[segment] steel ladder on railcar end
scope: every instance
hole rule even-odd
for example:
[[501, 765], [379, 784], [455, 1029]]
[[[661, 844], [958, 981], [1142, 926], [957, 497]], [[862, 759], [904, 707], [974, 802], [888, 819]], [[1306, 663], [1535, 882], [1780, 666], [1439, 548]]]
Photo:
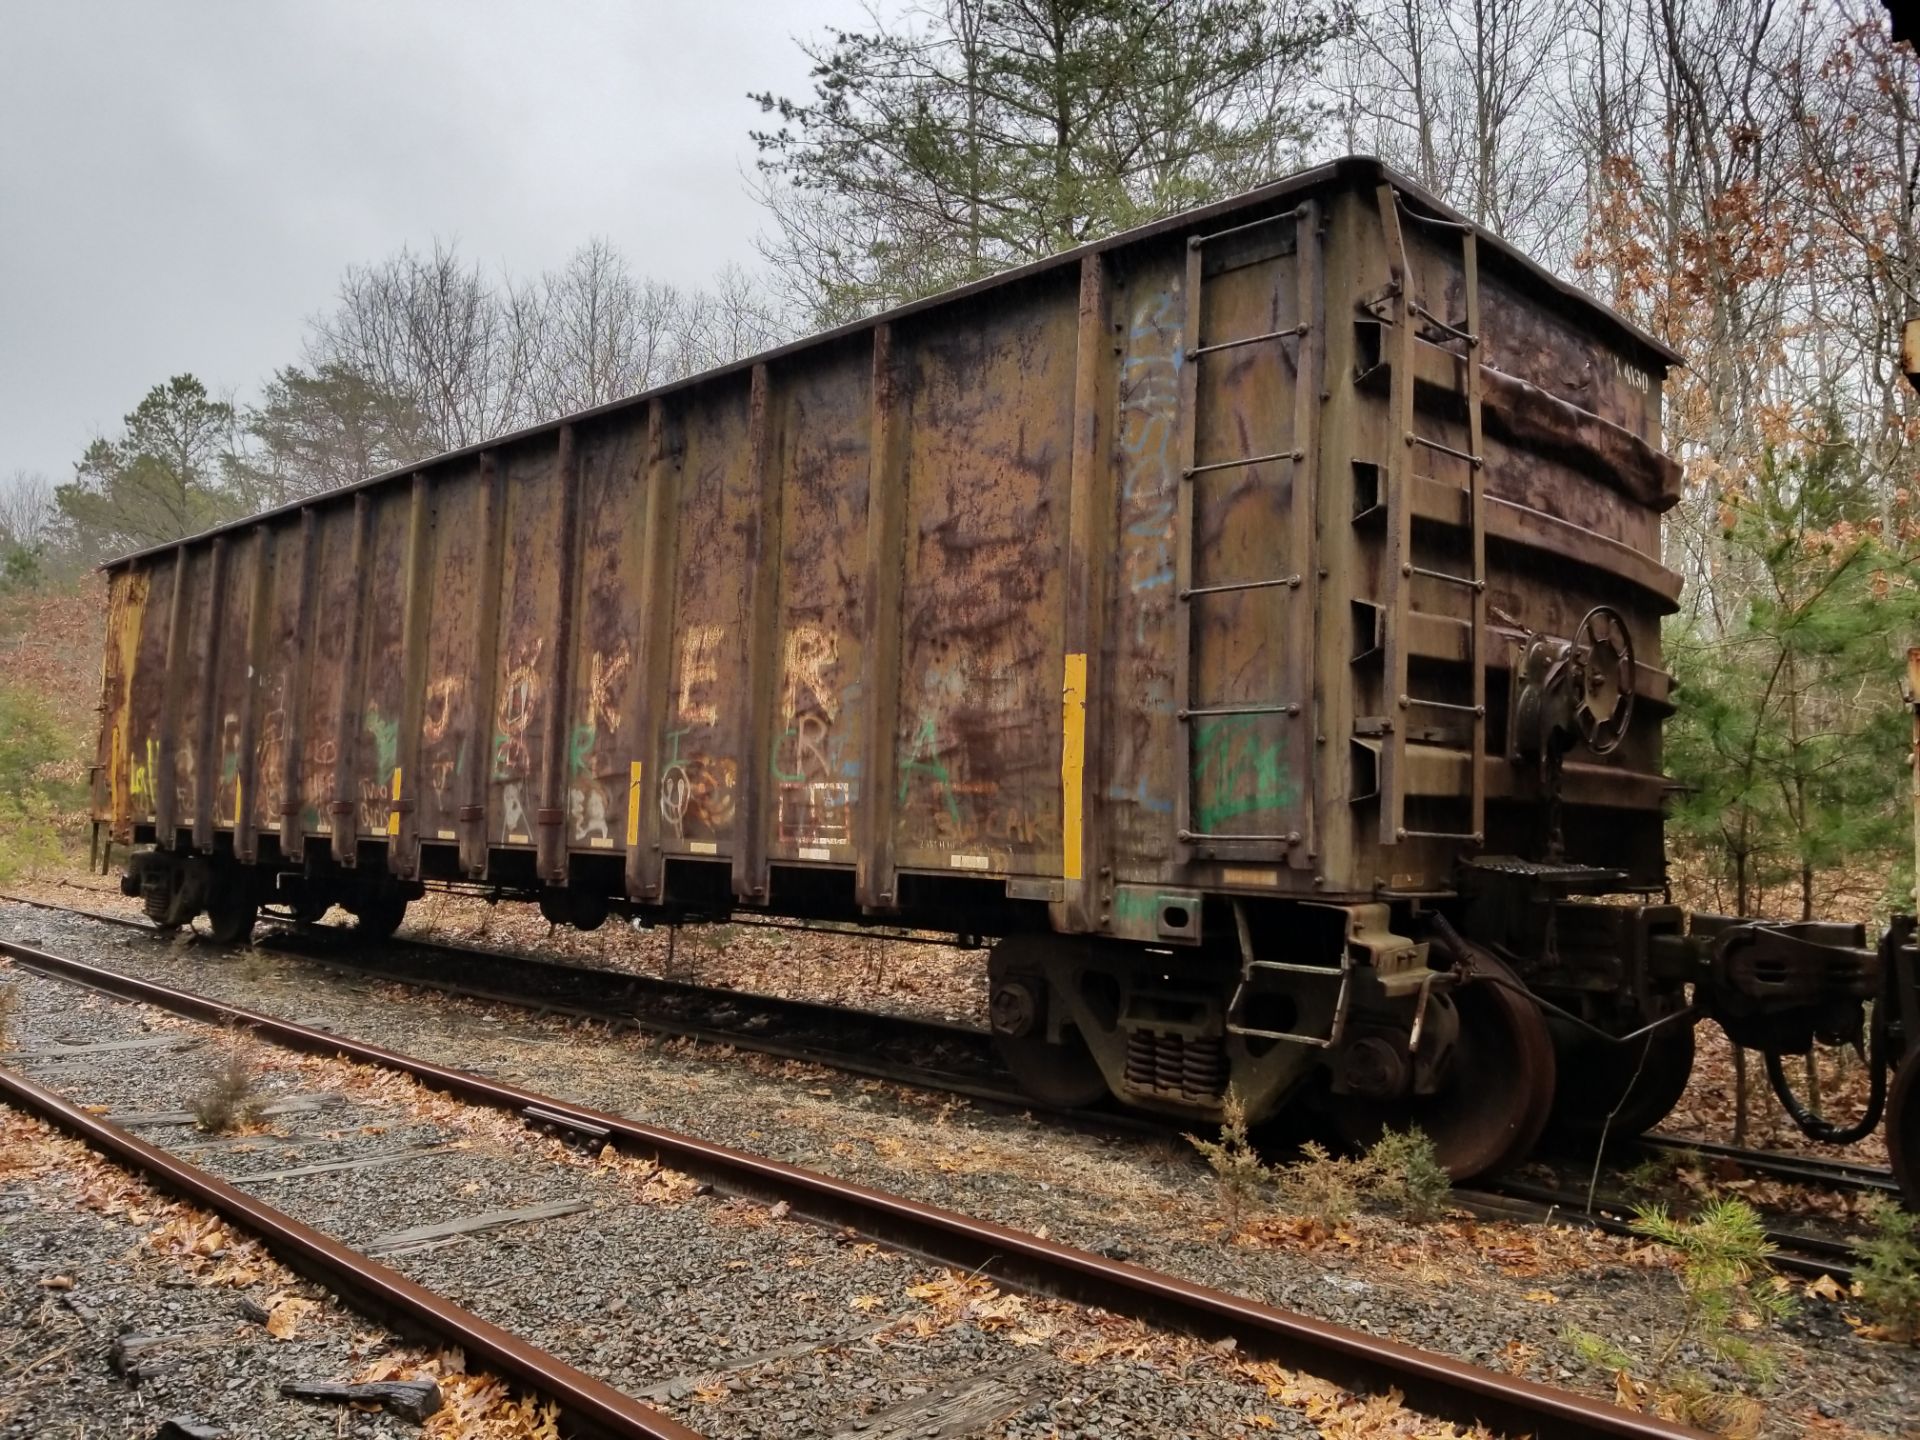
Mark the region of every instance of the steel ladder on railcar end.
[[[1376, 193], [1392, 277], [1383, 297], [1391, 299], [1392, 358], [1388, 367], [1388, 403], [1391, 421], [1386, 477], [1387, 546], [1383, 702], [1389, 713], [1382, 737], [1379, 779], [1380, 844], [1412, 839], [1439, 839], [1482, 845], [1485, 834], [1486, 785], [1483, 764], [1487, 732], [1485, 658], [1487, 601], [1481, 363], [1478, 354], [1482, 340], [1475, 227], [1409, 210], [1395, 185], [1381, 184]], [[1409, 830], [1405, 825], [1406, 751], [1410, 712], [1418, 708], [1466, 716], [1470, 723], [1470, 825], [1466, 832]], [[1466, 657], [1471, 681], [1471, 701], [1464, 705], [1409, 691], [1408, 631], [1413, 584], [1417, 576], [1466, 589], [1472, 598]], [[1461, 461], [1468, 466], [1467, 508], [1471, 537], [1471, 570], [1465, 575], [1414, 563], [1412, 528], [1413, 459], [1420, 446]], [[1459, 450], [1417, 430], [1416, 320], [1445, 353], [1464, 360], [1468, 450]], [[1460, 235], [1466, 317], [1457, 325], [1418, 300], [1402, 225], [1403, 218], [1434, 230]]]
[[[1306, 263], [1306, 245], [1313, 242], [1319, 209], [1310, 201], [1273, 215], [1187, 238], [1184, 362], [1180, 369], [1177, 450], [1179, 473], [1174, 542], [1176, 622], [1174, 687], [1185, 763], [1177, 793], [1177, 840], [1184, 855], [1194, 846], [1266, 844], [1285, 847], [1289, 865], [1309, 864], [1310, 839], [1299, 829], [1282, 832], [1207, 833], [1194, 828], [1192, 793], [1197, 721], [1229, 716], [1283, 715], [1297, 720], [1307, 713], [1306, 696], [1195, 706], [1191, 655], [1197, 604], [1215, 595], [1260, 590], [1300, 591], [1308, 568], [1313, 486], [1300, 482], [1306, 449], [1312, 335], [1317, 269]], [[1197, 476], [1279, 462], [1295, 467], [1288, 538], [1289, 572], [1195, 585], [1195, 484]], [[1202, 462], [1197, 459], [1200, 360], [1208, 356], [1261, 344], [1283, 345], [1289, 338], [1296, 342], [1295, 420], [1291, 448]], [[1292, 224], [1300, 295], [1298, 323], [1287, 327], [1212, 341], [1201, 336], [1207, 246], [1282, 224]]]

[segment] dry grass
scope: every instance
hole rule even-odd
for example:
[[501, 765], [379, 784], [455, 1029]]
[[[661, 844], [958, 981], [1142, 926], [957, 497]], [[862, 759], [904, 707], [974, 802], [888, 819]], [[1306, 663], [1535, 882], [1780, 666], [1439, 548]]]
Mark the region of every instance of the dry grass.
[[258, 1067], [250, 1046], [237, 1032], [228, 1032], [226, 1053], [219, 1069], [188, 1105], [201, 1131], [219, 1134], [246, 1128], [256, 1119], [260, 1101], [256, 1094]]

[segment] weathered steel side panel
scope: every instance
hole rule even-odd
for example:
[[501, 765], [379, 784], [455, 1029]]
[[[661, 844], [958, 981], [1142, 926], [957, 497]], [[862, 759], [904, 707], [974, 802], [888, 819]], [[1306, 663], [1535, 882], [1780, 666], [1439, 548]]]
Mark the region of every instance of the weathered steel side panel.
[[314, 591], [306, 642], [310, 656], [301, 701], [301, 744], [298, 765], [298, 819], [302, 837], [330, 834], [334, 823], [333, 802], [348, 798], [335, 793], [340, 746], [337, 726], [349, 679], [348, 672], [363, 577], [354, 572], [356, 519], [354, 507], [346, 504], [318, 512]]
[[265, 529], [268, 569], [265, 635], [256, 672], [256, 705], [260, 711], [249, 793], [256, 824], [261, 832], [280, 832], [288, 797], [285, 785], [296, 705], [293, 699], [299, 670], [298, 653], [300, 594], [304, 544], [302, 525], [282, 522]]
[[901, 356], [906, 468], [906, 568], [902, 590], [895, 832], [900, 867], [1058, 876], [1061, 844], [1060, 743], [1066, 502], [1071, 457], [1078, 286], [1055, 281], [997, 297], [996, 304], [970, 306], [949, 325], [916, 333]]
[[131, 843], [136, 798], [133, 786], [133, 769], [137, 754], [134, 738], [134, 694], [139, 679], [138, 659], [148, 606], [151, 572], [146, 565], [131, 565], [113, 573], [109, 579], [102, 689], [102, 722], [94, 791], [96, 817], [108, 822], [110, 839], [123, 844]]
[[1315, 754], [1311, 739], [1312, 646], [1288, 641], [1310, 633], [1312, 589], [1304, 584], [1309, 551], [1303, 525], [1312, 511], [1296, 507], [1296, 487], [1312, 488], [1311, 460], [1296, 429], [1296, 371], [1311, 347], [1298, 328], [1304, 318], [1296, 225], [1289, 219], [1206, 246], [1198, 322], [1188, 327], [1189, 364], [1197, 364], [1193, 490], [1190, 694], [1175, 701], [1191, 709], [1185, 751], [1192, 831], [1203, 853], [1282, 859], [1305, 833]]
[[1157, 880], [1172, 851], [1176, 788], [1187, 781], [1186, 769], [1175, 764], [1180, 731], [1174, 712], [1175, 516], [1181, 479], [1178, 437], [1186, 312], [1184, 247], [1166, 245], [1129, 256], [1114, 282], [1117, 367], [1112, 459], [1115, 475], [1117, 550], [1108, 632], [1111, 676], [1106, 811], [1116, 877], [1124, 881]]
[[726, 383], [685, 393], [669, 412], [669, 428], [682, 452], [672, 604], [673, 632], [658, 776], [651, 789], [661, 817], [663, 853], [721, 857], [731, 853], [747, 714], [746, 667], [749, 574], [748, 549], [756, 493], [750, 477], [748, 433], [750, 387], [743, 376]]
[[211, 700], [206, 683], [213, 614], [211, 546], [201, 546], [186, 552], [179, 632], [176, 636], [170, 663], [175, 672], [170, 678], [173, 693], [168, 728], [171, 756], [171, 818], [174, 826], [186, 830], [194, 825], [199, 755], [195, 742], [199, 734], [202, 716]]
[[541, 761], [550, 726], [565, 723], [556, 712], [560, 658], [555, 652], [558, 556], [563, 542], [561, 491], [554, 450], [549, 445], [525, 445], [504, 451], [499, 459], [504, 475], [506, 545], [499, 592], [500, 626], [495, 656], [482, 658], [494, 664], [492, 732], [487, 738], [488, 771], [487, 832], [493, 843], [514, 847], [533, 845], [540, 799]]
[[489, 760], [476, 639], [483, 610], [493, 602], [481, 595], [478, 573], [487, 544], [478, 464], [471, 463], [435, 475], [429, 502], [427, 629], [423, 694], [420, 698], [419, 773], [409, 787], [417, 800], [416, 832], [423, 844], [455, 844], [461, 840], [460, 810]]
[[240, 534], [226, 540], [223, 586], [211, 623], [218, 637], [218, 654], [207, 682], [212, 703], [212, 761], [214, 773], [210, 790], [213, 829], [238, 830], [246, 791], [241, 768], [244, 712], [252, 678], [253, 609], [255, 598], [258, 544], [252, 535]]
[[146, 581], [146, 599], [138, 614], [138, 637], [130, 670], [130, 698], [127, 721], [129, 817], [134, 823], [152, 823], [156, 818], [162, 737], [162, 716], [167, 690], [167, 629], [175, 587], [175, 565], [170, 554], [140, 567]]
[[369, 566], [363, 578], [365, 601], [358, 701], [350, 728], [354, 742], [348, 793], [341, 798], [354, 802], [355, 833], [363, 839], [387, 839], [393, 832], [391, 804], [397, 784], [407, 783], [400, 773], [400, 737], [405, 708], [406, 669], [402, 643], [405, 618], [406, 547], [408, 542], [411, 490], [397, 487], [376, 497], [370, 521]]
[[863, 635], [871, 418], [871, 358], [858, 347], [844, 347], [820, 366], [776, 371], [775, 466], [782, 478], [775, 645], [773, 737], [769, 755], [757, 758], [771, 787], [769, 856], [784, 861], [845, 864], [852, 856], [854, 808], [863, 802], [864, 754], [861, 695], [865, 666]]
[[630, 799], [635, 799], [632, 766], [637, 757], [637, 721], [629, 698], [641, 612], [639, 584], [644, 552], [641, 486], [645, 435], [629, 416], [587, 430], [579, 442], [580, 573], [576, 591], [575, 652], [568, 702], [567, 845], [573, 850], [617, 852], [625, 848]]

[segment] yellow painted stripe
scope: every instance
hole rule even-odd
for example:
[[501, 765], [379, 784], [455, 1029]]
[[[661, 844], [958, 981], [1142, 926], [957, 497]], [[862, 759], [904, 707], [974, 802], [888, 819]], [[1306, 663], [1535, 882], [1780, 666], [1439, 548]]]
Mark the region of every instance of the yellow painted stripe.
[[626, 843], [629, 848], [637, 847], [639, 839], [640, 807], [643, 767], [642, 761], [631, 761], [626, 821]]
[[[402, 767], [397, 767], [393, 770], [390, 796], [395, 805], [401, 799], [402, 787]], [[396, 808], [390, 810], [387, 827], [390, 837], [398, 837], [400, 830], [400, 811]]]
[[243, 810], [243, 799], [244, 781], [243, 777], [236, 776], [233, 826], [236, 830], [240, 827]]
[[1087, 688], [1087, 654], [1070, 653], [1065, 656], [1063, 691], [1063, 742], [1061, 766], [1063, 805], [1063, 879], [1082, 880], [1083, 785]]

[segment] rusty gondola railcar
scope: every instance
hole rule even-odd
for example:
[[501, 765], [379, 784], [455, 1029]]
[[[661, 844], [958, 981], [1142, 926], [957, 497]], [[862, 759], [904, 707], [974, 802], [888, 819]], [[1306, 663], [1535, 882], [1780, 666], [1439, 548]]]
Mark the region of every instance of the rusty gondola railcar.
[[[309, 916], [337, 901], [387, 931], [426, 882], [485, 882], [586, 927], [615, 910], [666, 919], [748, 909], [1003, 936], [990, 961], [993, 1024], [1012, 1069], [1041, 1096], [1217, 1116], [1231, 1088], [1256, 1116], [1297, 1097], [1353, 1133], [1416, 1118], [1460, 1174], [1502, 1165], [1535, 1139], [1554, 1093], [1555, 1056], [1679, 1011], [1690, 970], [1658, 958], [1683, 918], [1646, 898], [1662, 882], [1660, 720], [1670, 701], [1658, 629], [1680, 592], [1659, 548], [1679, 469], [1661, 449], [1661, 390], [1672, 352], [1369, 159], [1351, 159], [716, 371], [113, 563], [95, 818], [133, 857], [126, 882], [162, 924], [210, 913], [219, 934], [243, 934], [262, 904]], [[1612, 1113], [1625, 1081], [1583, 1061], [1559, 1094], [1576, 1118]], [[1676, 1026], [1652, 1070], [1684, 1079], [1691, 1044]]]

